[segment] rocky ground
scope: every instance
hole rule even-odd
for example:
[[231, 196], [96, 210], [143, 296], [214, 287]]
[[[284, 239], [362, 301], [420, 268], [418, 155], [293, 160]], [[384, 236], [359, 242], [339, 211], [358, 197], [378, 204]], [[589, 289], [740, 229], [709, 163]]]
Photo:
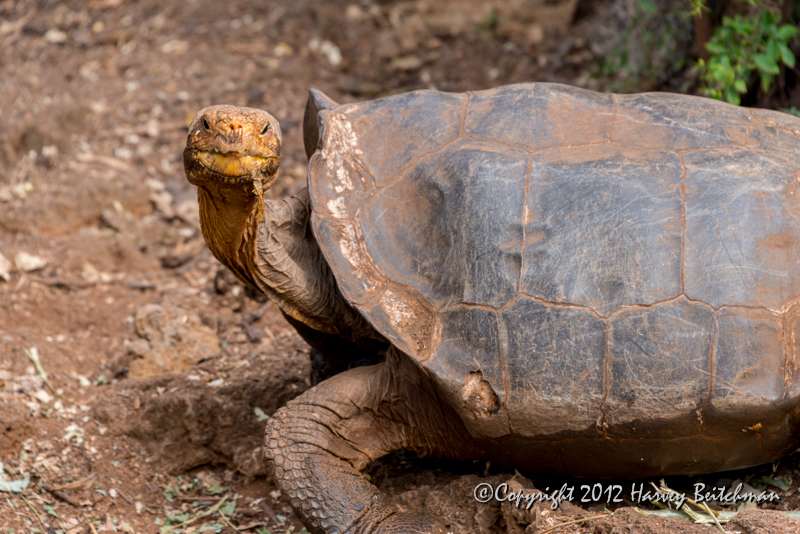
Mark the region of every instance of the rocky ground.
[[[148, 0], [0, 1], [0, 465], [0, 532], [96, 533], [100, 531], [141, 532], [300, 532], [302, 527], [266, 476], [258, 455], [264, 422], [281, 405], [310, 386], [308, 349], [272, 305], [234, 281], [207, 251], [199, 232], [195, 193], [183, 176], [181, 157], [188, 122], [198, 109], [216, 102], [265, 108], [281, 121], [284, 134], [283, 176], [269, 194], [281, 197], [303, 186], [305, 166], [300, 124], [308, 86], [315, 85], [342, 103], [424, 87], [452, 90], [480, 89], [520, 81], [554, 81], [596, 88], [606, 87], [597, 57], [611, 53], [608, 41], [631, 2], [616, 2], [602, 15], [573, 0], [522, 2], [449, 2], [188, 1], [171, 3]], [[623, 482], [622, 503], [580, 502], [582, 481], [530, 480], [487, 464], [444, 463], [396, 454], [369, 467], [370, 478], [403, 507], [443, 518], [453, 533], [543, 532], [563, 522], [582, 520], [559, 528], [557, 533], [714, 532], [715, 526], [695, 525], [685, 519], [641, 516], [632, 506], [655, 509], [630, 493], [630, 483]], [[781, 500], [742, 512], [725, 528], [731, 532], [788, 532], [800, 529], [800, 523], [777, 511], [800, 509], [800, 473], [795, 456], [770, 466], [706, 477], [705, 484], [730, 486], [738, 481], [776, 492]], [[472, 494], [478, 483], [506, 483], [515, 491], [575, 486], [575, 498], [553, 511], [546, 502], [525, 510], [506, 503], [477, 503]], [[636, 89], [683, 83], [649, 74]], [[695, 478], [666, 481], [678, 491], [690, 491]], [[614, 84], [631, 84], [625, 73], [614, 72]]]

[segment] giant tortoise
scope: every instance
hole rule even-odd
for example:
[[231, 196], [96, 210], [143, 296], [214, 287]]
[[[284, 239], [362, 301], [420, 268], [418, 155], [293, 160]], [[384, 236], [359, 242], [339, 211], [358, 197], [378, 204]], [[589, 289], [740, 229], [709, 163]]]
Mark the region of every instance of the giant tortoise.
[[488, 459], [530, 473], [616, 478], [708, 473], [775, 461], [798, 447], [800, 302], [800, 119], [776, 112], [741, 108], [707, 99], [671, 94], [614, 95], [537, 82], [463, 94], [420, 91], [342, 106], [312, 89], [303, 126], [308, 163], [308, 189], [277, 202], [263, 197], [278, 176], [281, 136], [277, 121], [264, 111], [220, 105], [201, 110], [192, 123], [184, 156], [187, 177], [198, 189], [203, 234], [213, 254], [241, 279], [266, 293], [313, 346], [346, 366], [371, 354], [378, 363], [351, 368], [320, 383], [277, 412], [266, 425], [265, 461], [295, 512], [312, 533], [431, 533], [439, 528], [433, 519], [396, 511], [358, 470], [398, 448], [455, 459]]

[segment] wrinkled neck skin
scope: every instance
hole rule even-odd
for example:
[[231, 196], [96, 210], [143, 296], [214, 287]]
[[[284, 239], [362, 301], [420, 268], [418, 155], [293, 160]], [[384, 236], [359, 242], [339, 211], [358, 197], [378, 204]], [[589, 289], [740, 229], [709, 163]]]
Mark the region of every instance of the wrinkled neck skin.
[[241, 186], [215, 185], [197, 187], [201, 222], [203, 236], [215, 257], [229, 268], [242, 281], [255, 285], [248, 273], [251, 269], [256, 231], [261, 219], [259, 202], [256, 196], [246, 191]]
[[383, 339], [343, 297], [339, 291], [332, 272], [321, 252], [310, 228], [310, 205], [307, 188], [296, 195], [279, 200], [265, 200], [258, 198], [252, 185], [245, 188], [237, 184], [205, 184], [197, 186], [203, 235], [214, 256], [229, 268], [242, 281], [258, 288], [280, 307], [285, 314], [319, 332], [338, 335], [361, 345], [369, 344], [370, 340]]

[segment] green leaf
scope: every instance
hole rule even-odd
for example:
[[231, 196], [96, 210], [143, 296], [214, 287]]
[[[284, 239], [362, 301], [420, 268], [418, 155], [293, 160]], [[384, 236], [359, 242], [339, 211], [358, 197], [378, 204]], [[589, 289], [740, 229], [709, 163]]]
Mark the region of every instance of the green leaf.
[[220, 533], [223, 528], [223, 524], [216, 523], [214, 524], [201, 526], [198, 531], [200, 533], [211, 530], [218, 534]]
[[752, 35], [754, 27], [756, 23], [754, 20], [746, 19], [738, 16], [730, 22], [730, 26], [737, 32], [743, 35], [748, 36]]
[[780, 51], [778, 43], [775, 39], [769, 39], [767, 43], [766, 50], [767, 55], [776, 63], [780, 57]]
[[271, 533], [268, 529], [264, 528], [260, 528], [255, 531], [259, 534], [271, 534]]
[[644, 13], [651, 14], [656, 13], [657, 9], [655, 2], [652, 0], [641, 0], [640, 7]]
[[734, 83], [734, 89], [739, 93], [743, 94], [747, 92], [747, 90], [746, 83], [741, 79], [736, 79]]
[[212, 487], [206, 492], [210, 495], [215, 495], [220, 494], [226, 491], [226, 488], [221, 487], [220, 484], [216, 483], [212, 485]]
[[189, 517], [190, 517], [188, 513], [184, 513], [186, 514], [174, 515], [167, 514], [168, 521], [176, 523], [182, 523], [186, 521], [188, 521]]
[[726, 52], [726, 48], [721, 44], [717, 42], [713, 41], [708, 41], [705, 46], [708, 51], [712, 54], [717, 55], [722, 54]]
[[739, 94], [735, 91], [731, 89], [728, 89], [725, 94], [725, 100], [730, 103], [735, 105], [739, 105], [740, 103], [740, 99]]
[[768, 91], [771, 86], [774, 79], [774, 76], [770, 74], [762, 74], [761, 77], [761, 87], [764, 92]]
[[733, 35], [733, 29], [729, 27], [721, 27], [716, 30], [714, 35], [713, 40], [721, 42], [728, 42]]
[[783, 43], [780, 43], [779, 45], [781, 60], [786, 66], [790, 68], [794, 68], [795, 64], [795, 57], [791, 50]]
[[59, 516], [58, 515], [50, 505], [44, 504], [43, 506], [46, 512], [51, 515], [57, 518], [59, 518]]
[[9, 482], [0, 480], [0, 491], [7, 492], [13, 492], [17, 493], [22, 491], [28, 487], [30, 480], [29, 476], [24, 478]]
[[784, 42], [788, 41], [792, 37], [793, 37], [798, 30], [797, 26], [789, 24], [786, 24], [779, 27], [776, 36], [779, 39]]
[[[753, 59], [756, 65], [759, 70], [765, 73], [774, 75], [779, 74], [780, 70], [776, 62], [770, 57], [767, 54], [761, 53], [754, 55]], [[762, 78], [763, 81], [763, 75]]]
[[233, 514], [236, 508], [236, 501], [234, 500], [227, 503], [219, 509], [220, 513], [226, 516], [229, 516]]
[[760, 479], [763, 483], [779, 488], [784, 491], [791, 489], [791, 484], [784, 477], [780, 476], [780, 477], [765, 476]]

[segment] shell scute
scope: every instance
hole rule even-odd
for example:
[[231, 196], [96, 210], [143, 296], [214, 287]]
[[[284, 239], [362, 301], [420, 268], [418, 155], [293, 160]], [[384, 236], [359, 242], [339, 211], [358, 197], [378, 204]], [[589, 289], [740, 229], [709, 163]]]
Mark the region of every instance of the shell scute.
[[465, 126], [469, 134], [506, 143], [534, 151], [556, 147], [606, 142], [612, 121], [614, 104], [612, 95], [597, 93], [577, 88], [554, 84], [518, 84], [487, 91], [472, 93]]
[[526, 232], [521, 291], [551, 302], [581, 304], [604, 316], [623, 305], [648, 304], [678, 295], [681, 290], [681, 253], [682, 203], [680, 185], [682, 174], [680, 159], [674, 154], [607, 145], [558, 149], [535, 156], [528, 190]]
[[523, 232], [521, 217], [524, 205], [525, 174], [530, 158], [526, 153], [480, 140], [460, 139], [442, 151], [424, 157], [399, 180], [380, 190], [366, 203], [360, 214], [359, 222], [368, 250], [390, 279], [418, 289], [436, 309], [456, 303], [478, 303], [497, 307], [512, 299], [518, 290]]

